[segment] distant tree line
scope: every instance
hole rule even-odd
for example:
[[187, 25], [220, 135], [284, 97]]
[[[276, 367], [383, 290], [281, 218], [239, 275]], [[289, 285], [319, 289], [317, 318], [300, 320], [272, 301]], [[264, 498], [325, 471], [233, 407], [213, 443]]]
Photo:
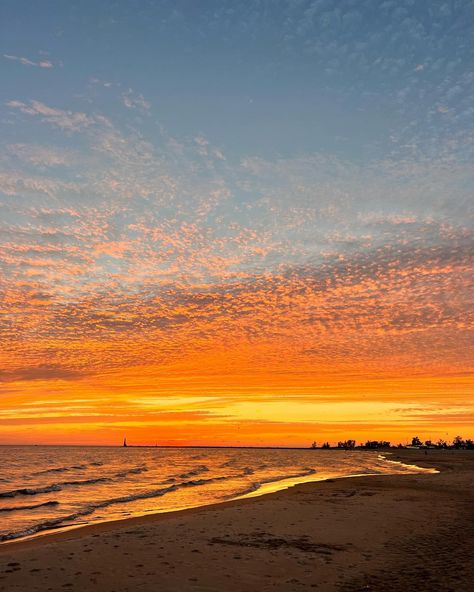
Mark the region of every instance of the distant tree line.
[[465, 439], [460, 436], [456, 436], [451, 443], [443, 439], [439, 439], [435, 442], [428, 440], [422, 441], [418, 436], [414, 436], [411, 441], [411, 444], [402, 444], [392, 445], [389, 441], [381, 440], [368, 440], [364, 443], [357, 445], [355, 440], [350, 439], [339, 441], [336, 446], [331, 446], [329, 442], [324, 442], [320, 447], [316, 441], [312, 443], [311, 448], [315, 449], [319, 448], [324, 449], [328, 449], [332, 448], [348, 450], [359, 449], [375, 449], [398, 448], [411, 448], [454, 449], [474, 449], [474, 442], [471, 438]]
[[434, 442], [431, 440], [425, 440], [423, 443], [418, 436], [413, 437], [411, 441], [411, 446], [414, 447], [432, 448], [443, 449], [474, 449], [474, 441], [471, 439], [464, 439], [458, 435], [453, 440], [451, 443], [441, 438]]

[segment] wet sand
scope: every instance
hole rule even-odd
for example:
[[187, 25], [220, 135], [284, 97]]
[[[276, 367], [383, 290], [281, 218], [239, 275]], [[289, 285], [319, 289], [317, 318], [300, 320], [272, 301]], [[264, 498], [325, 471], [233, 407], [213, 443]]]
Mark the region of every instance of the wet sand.
[[[308, 590], [349, 592], [356, 591], [403, 592], [474, 592], [474, 451], [431, 451], [426, 455], [419, 451], [395, 451], [391, 459], [437, 468], [442, 472], [435, 474], [360, 477], [303, 484], [273, 494], [196, 509], [94, 525], [61, 533], [0, 545], [0, 592], [6, 591], [149, 592], [215, 592], [292, 591]], [[328, 451], [328, 454], [351, 454], [338, 451]]]

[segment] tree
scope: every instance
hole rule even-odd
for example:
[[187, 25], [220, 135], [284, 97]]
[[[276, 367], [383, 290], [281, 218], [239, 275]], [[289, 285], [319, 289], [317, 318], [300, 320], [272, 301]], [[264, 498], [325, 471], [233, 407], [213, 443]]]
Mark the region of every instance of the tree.
[[325, 442], [324, 444], [323, 442], [322, 449], [330, 449], [330, 445], [329, 442]]
[[366, 448], [372, 449], [383, 448], [390, 448], [390, 442], [381, 440], [382, 441], [372, 441], [368, 440], [363, 446]]
[[421, 446], [422, 444], [422, 443], [418, 436], [416, 436], [412, 438], [412, 442], [411, 445], [414, 446]]
[[453, 440], [453, 447], [456, 449], [463, 448], [465, 447], [465, 443], [462, 437], [458, 435]]
[[315, 441], [313, 441], [312, 445], [311, 443], [311, 448], [314, 449], [318, 448], [317, 447], [317, 442]]
[[338, 448], [342, 448], [346, 450], [350, 449], [354, 449], [356, 444], [355, 440], [350, 439], [343, 441], [339, 441], [337, 445]]

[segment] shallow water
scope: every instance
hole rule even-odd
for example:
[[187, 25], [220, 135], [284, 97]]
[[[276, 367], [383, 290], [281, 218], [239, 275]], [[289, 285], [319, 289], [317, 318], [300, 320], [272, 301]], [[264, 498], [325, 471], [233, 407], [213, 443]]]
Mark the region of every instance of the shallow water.
[[376, 452], [273, 449], [136, 448], [26, 446], [22, 447], [0, 447], [0, 541], [6, 541], [73, 526], [200, 506], [235, 498], [247, 494], [256, 494], [283, 488], [298, 482], [341, 477], [359, 474], [389, 474], [424, 472], [427, 470], [389, 461]]

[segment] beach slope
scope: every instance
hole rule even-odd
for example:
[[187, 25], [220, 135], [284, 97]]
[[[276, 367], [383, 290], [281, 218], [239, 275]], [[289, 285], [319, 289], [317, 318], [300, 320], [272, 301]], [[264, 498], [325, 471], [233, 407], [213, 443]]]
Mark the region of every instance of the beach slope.
[[[303, 484], [264, 496], [235, 501], [199, 509], [96, 525], [28, 540], [0, 545], [0, 591], [17, 591], [158, 592], [212, 592], [293, 591], [308, 590], [349, 592], [367, 590], [384, 592], [457, 591], [468, 592], [474, 590], [474, 559], [472, 551], [474, 536], [474, 453], [467, 451], [430, 451], [428, 455], [415, 451], [394, 451], [391, 459], [440, 469], [440, 474], [431, 474], [359, 477]], [[345, 454], [329, 450], [327, 454]]]

